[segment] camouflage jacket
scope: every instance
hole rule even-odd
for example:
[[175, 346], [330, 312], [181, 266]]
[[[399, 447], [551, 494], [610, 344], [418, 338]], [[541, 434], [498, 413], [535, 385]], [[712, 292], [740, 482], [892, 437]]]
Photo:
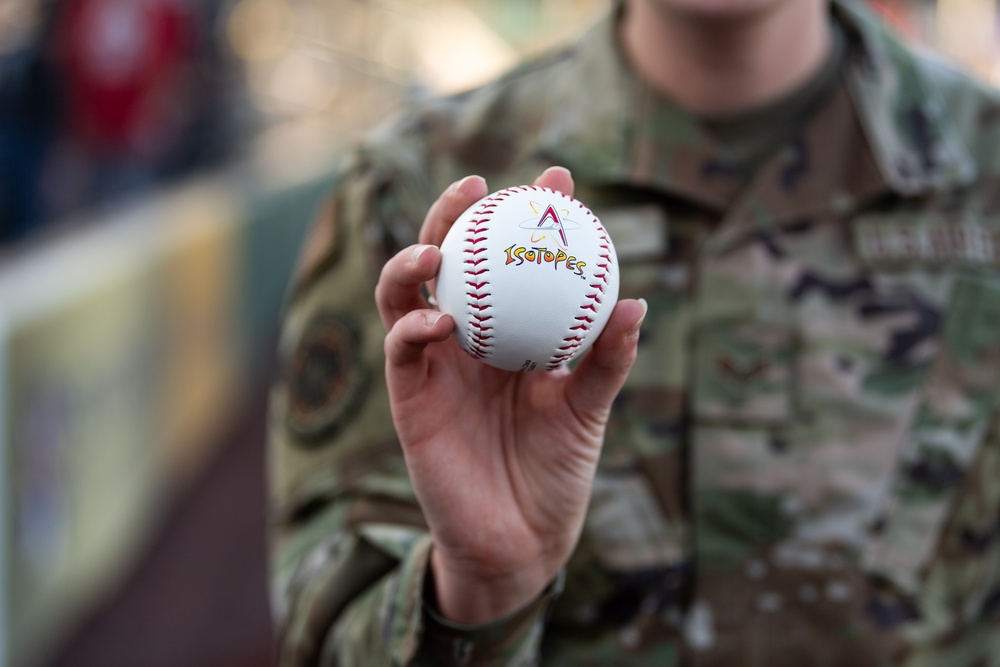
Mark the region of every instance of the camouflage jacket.
[[[422, 104], [352, 155], [306, 245], [286, 314], [271, 416], [274, 605], [282, 665], [546, 665], [953, 666], [1000, 665], [1000, 182], [1000, 96], [926, 55], [916, 55], [865, 9], [845, 1], [831, 7], [847, 37], [847, 63], [837, 86], [754, 174], [742, 174], [694, 117], [657, 95], [628, 71], [615, 47], [613, 15], [596, 25], [574, 45], [523, 65], [502, 79], [475, 91]], [[561, 580], [531, 606], [488, 627], [456, 628], [422, 604], [429, 542], [394, 435], [383, 376], [382, 329], [372, 299], [380, 264], [411, 242], [429, 205], [450, 183], [471, 172], [485, 176], [492, 190], [528, 182], [553, 163], [573, 171], [578, 197], [599, 215], [618, 247], [623, 297], [644, 296], [649, 305], [636, 364], [614, 409], [582, 539]]]

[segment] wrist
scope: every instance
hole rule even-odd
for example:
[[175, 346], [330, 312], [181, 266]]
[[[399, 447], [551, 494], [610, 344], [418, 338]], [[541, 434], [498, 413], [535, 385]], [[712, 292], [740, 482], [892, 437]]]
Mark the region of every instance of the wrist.
[[444, 618], [455, 623], [469, 626], [482, 625], [510, 615], [536, 601], [551, 584], [556, 577], [558, 568], [551, 572], [545, 567], [527, 567], [503, 573], [485, 573], [463, 567], [456, 567], [449, 563], [447, 558], [436, 549], [431, 552], [430, 567], [430, 591], [433, 596], [433, 608]]

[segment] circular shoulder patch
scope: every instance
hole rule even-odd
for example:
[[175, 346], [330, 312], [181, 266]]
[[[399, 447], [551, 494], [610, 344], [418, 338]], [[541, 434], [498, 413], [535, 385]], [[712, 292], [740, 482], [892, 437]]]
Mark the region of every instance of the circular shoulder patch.
[[318, 315], [310, 322], [291, 359], [287, 370], [286, 383], [288, 394], [286, 421], [288, 428], [305, 444], [315, 444], [333, 434], [360, 405], [368, 390], [368, 374], [362, 360], [360, 350], [361, 334], [360, 327], [345, 315], [326, 312]]

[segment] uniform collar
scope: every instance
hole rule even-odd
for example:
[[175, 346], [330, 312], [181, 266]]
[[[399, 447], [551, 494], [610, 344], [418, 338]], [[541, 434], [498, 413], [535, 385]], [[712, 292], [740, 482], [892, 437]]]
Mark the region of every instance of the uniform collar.
[[868, 9], [855, 1], [841, 0], [834, 2], [834, 10], [843, 23], [855, 34], [856, 41], [847, 84], [868, 140], [884, 177], [893, 190], [902, 195], [928, 194], [968, 184], [976, 175], [976, 165], [953, 120], [945, 111], [946, 105], [940, 90], [934, 88], [929, 64], [922, 61]]
[[[553, 99], [576, 100], [575, 108], [551, 108], [541, 129], [541, 148], [548, 158], [571, 168], [578, 177], [597, 183], [624, 183], [661, 190], [717, 210], [725, 210], [747, 184], [740, 174], [732, 174], [715, 140], [703, 129], [697, 119], [641, 82], [628, 67], [618, 43], [619, 7], [585, 33], [565, 65], [572, 69], [553, 83]], [[859, 163], [853, 166], [866, 174], [864, 182], [854, 179], [852, 192], [836, 194], [856, 198], [884, 191], [911, 196], [946, 190], [968, 183], [975, 177], [975, 165], [953, 122], [947, 116], [939, 93], [928, 80], [924, 65], [869, 11], [850, 0], [833, 0], [832, 10], [845, 27], [850, 44], [844, 84], [866, 144], [864, 155], [841, 156]], [[817, 124], [825, 121], [823, 106], [805, 125], [799, 143], [824, 134]]]

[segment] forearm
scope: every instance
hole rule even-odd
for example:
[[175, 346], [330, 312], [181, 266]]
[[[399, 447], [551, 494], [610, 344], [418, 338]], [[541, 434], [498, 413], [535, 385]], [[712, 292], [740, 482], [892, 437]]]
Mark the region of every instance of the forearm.
[[[346, 507], [333, 506], [306, 523], [283, 529], [272, 551], [272, 604], [276, 621], [279, 665], [296, 666], [331, 664], [323, 655], [324, 647], [332, 630], [340, 623], [346, 611], [360, 599], [377, 592], [388, 578], [399, 569], [399, 559], [374, 545], [355, 532], [336, 525], [341, 515], [346, 513]], [[380, 645], [373, 644], [365, 648], [370, 653], [379, 653]]]
[[552, 584], [526, 606], [505, 617], [484, 625], [458, 625], [435, 613], [429, 564], [432, 547], [429, 537], [416, 529], [374, 526], [357, 534], [344, 534], [333, 549], [321, 547], [304, 553], [292, 572], [275, 571], [275, 583], [283, 586], [281, 603], [275, 606], [287, 612], [279, 632], [279, 666], [292, 667], [339, 665], [409, 665], [420, 667], [531, 665], [537, 660], [546, 614], [559, 589], [559, 583]]

